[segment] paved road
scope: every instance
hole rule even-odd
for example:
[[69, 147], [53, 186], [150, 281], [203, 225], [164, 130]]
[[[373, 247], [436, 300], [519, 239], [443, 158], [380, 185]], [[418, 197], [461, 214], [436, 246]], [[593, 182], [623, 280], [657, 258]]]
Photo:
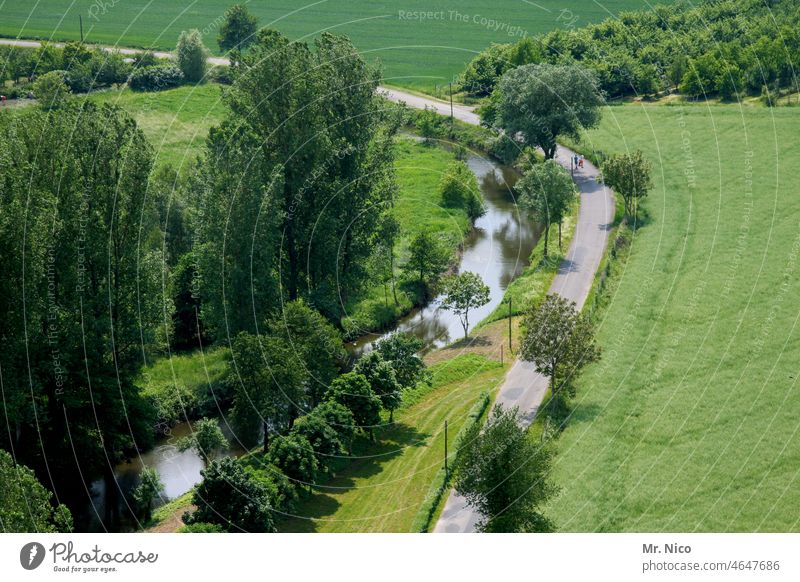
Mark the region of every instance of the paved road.
[[[580, 190], [580, 208], [574, 236], [565, 258], [549, 290], [575, 302], [578, 308], [582, 307], [587, 297], [604, 253], [615, 210], [613, 193], [596, 181], [600, 171], [586, 160], [583, 168], [575, 171], [574, 178]], [[496, 402], [506, 407], [518, 406], [526, 425], [532, 422], [545, 395], [548, 385], [547, 378], [536, 372], [532, 364], [516, 360], [501, 386]], [[473, 532], [480, 515], [466, 504], [466, 499], [452, 491], [434, 529], [435, 533], [462, 533]], [[393, 89], [381, 89], [388, 98], [395, 101], [404, 101], [412, 108], [434, 107], [442, 115], [450, 115], [450, 104], [444, 102], [406, 93]], [[479, 118], [472, 108], [456, 104], [452, 109], [455, 117], [467, 123], [478, 124]], [[556, 160], [568, 169], [574, 152], [559, 145]]]
[[[602, 259], [614, 213], [614, 201], [612, 192], [595, 181], [600, 171], [586, 160], [583, 170], [575, 170], [574, 178], [580, 190], [580, 208], [574, 236], [567, 254], [550, 288], [550, 292], [558, 293], [582, 307], [589, 293], [593, 279]], [[518, 406], [526, 424], [532, 422], [546, 392], [548, 382], [546, 378], [536, 372], [532, 364], [517, 359], [507, 375], [495, 402], [507, 406]], [[465, 499], [453, 492], [449, 497], [433, 532], [447, 533], [474, 532], [479, 515], [467, 505]], [[449, 116], [452, 112], [450, 103], [380, 86], [379, 92], [392, 101], [401, 101], [414, 108], [432, 107], [440, 114]], [[478, 125], [481, 120], [472, 107], [456, 104], [451, 107], [454, 117], [466, 123]], [[556, 160], [569, 169], [573, 151], [559, 145]], [[0, 44], [33, 47], [39, 46], [40, 42], [0, 38]], [[136, 54], [141, 50], [112, 47], [101, 47], [105, 50], [118, 50], [125, 54]], [[210, 57], [208, 62], [220, 65], [228, 64], [228, 58]], [[172, 53], [156, 52], [158, 58], [171, 58]]]

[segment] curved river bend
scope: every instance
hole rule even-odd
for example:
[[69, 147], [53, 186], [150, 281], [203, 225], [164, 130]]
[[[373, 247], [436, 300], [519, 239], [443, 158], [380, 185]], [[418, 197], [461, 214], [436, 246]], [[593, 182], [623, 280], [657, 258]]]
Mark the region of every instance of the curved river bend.
[[[470, 321], [476, 323], [490, 314], [501, 301], [510, 282], [519, 275], [528, 264], [529, 257], [541, 233], [541, 227], [520, 213], [513, 199], [512, 188], [518, 176], [515, 170], [470, 153], [466, 163], [477, 177], [484, 200], [485, 215], [476, 221], [474, 227], [464, 238], [458, 271], [472, 271], [480, 276], [490, 288], [490, 302], [470, 314]], [[132, 461], [118, 465], [115, 472], [124, 498], [128, 497], [131, 490], [137, 485], [142, 466], [150, 466], [158, 471], [165, 486], [164, 498], [171, 500], [190, 490], [201, 478], [200, 473], [204, 464], [193, 451], [178, 452], [175, 442], [190, 432], [190, 424], [185, 422], [172, 428], [169, 436], [159, 439], [155, 447]], [[400, 320], [394, 329], [414, 334], [424, 340], [426, 349], [441, 347], [463, 336], [463, 331], [458, 316], [440, 308], [438, 297], [425, 306], [415, 309]], [[88, 506], [83, 514], [75, 517], [82, 523], [82, 530], [102, 530], [104, 483], [100, 480], [92, 484], [92, 504]], [[378, 334], [368, 334], [348, 346], [352, 354], [360, 354], [389, 331]], [[120, 515], [130, 513], [123, 498]], [[222, 428], [230, 438], [229, 429], [223, 421]], [[244, 451], [232, 449], [229, 454], [238, 455]]]

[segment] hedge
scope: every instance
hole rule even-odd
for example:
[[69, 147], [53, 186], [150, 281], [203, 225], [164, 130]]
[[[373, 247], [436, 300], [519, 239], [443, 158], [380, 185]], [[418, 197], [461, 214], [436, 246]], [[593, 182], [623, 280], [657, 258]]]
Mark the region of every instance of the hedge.
[[184, 80], [184, 75], [176, 65], [172, 64], [158, 65], [146, 67], [136, 69], [128, 80], [128, 84], [131, 89], [137, 91], [157, 91], [164, 90], [176, 87], [182, 84]]

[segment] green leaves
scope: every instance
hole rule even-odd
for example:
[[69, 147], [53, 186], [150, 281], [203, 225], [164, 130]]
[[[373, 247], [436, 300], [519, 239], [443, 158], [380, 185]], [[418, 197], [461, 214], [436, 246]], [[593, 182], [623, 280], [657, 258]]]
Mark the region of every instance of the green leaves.
[[454, 312], [459, 316], [466, 338], [468, 337], [469, 325], [469, 314], [470, 310], [486, 305], [490, 299], [490, 289], [476, 273], [464, 272], [445, 279], [443, 287], [442, 308]]
[[639, 149], [632, 152], [612, 155], [602, 165], [602, 181], [624, 198], [626, 215], [635, 219], [637, 215], [639, 202], [645, 197], [653, 187], [652, 176], [652, 166]]

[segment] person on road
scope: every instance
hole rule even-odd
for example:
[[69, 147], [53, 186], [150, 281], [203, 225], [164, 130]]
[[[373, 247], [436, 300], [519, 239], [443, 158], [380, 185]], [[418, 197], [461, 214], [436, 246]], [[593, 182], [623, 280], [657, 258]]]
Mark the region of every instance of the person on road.
[[579, 168], [583, 168], [584, 164], [584, 157], [585, 156], [581, 155], [579, 161]]

